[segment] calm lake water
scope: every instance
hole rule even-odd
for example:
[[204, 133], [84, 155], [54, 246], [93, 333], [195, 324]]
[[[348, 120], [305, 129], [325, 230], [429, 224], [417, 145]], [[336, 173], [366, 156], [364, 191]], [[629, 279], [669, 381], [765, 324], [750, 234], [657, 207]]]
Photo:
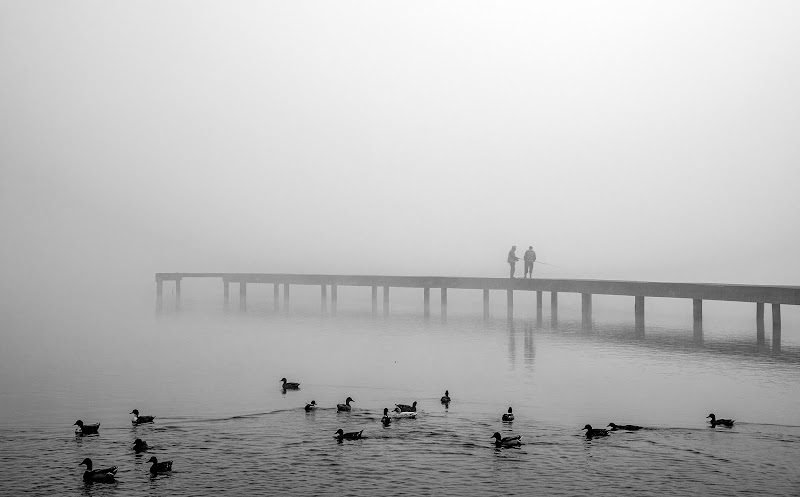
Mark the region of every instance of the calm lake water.
[[[766, 347], [758, 347], [750, 321], [739, 327], [707, 327], [703, 342], [693, 340], [691, 328], [649, 326], [646, 338], [635, 338], [630, 324], [598, 323], [592, 332], [581, 332], [579, 322], [565, 319], [556, 330], [522, 317], [510, 325], [503, 319], [483, 320], [472, 315], [451, 316], [446, 323], [410, 312], [374, 319], [366, 312], [343, 312], [331, 320], [310, 312], [212, 315], [191, 312], [141, 319], [84, 319], [80, 328], [66, 326], [63, 335], [37, 328], [14, 332], [1, 353], [0, 439], [3, 495], [116, 495], [325, 494], [516, 495], [800, 495], [800, 340], [785, 324], [781, 353], [771, 352], [769, 322]], [[91, 457], [96, 467], [119, 466], [116, 484], [83, 484], [80, 460]], [[586, 424], [604, 428], [609, 422], [637, 424], [648, 428], [587, 441], [581, 428]], [[379, 422], [383, 408], [418, 401], [418, 418], [398, 420], [385, 429]], [[150, 478], [146, 461], [151, 455], [174, 462], [172, 474]], [[520, 448], [496, 449], [490, 436], [495, 432], [524, 437]], [[102, 423], [99, 436], [75, 437], [73, 423], [77, 420]], [[365, 440], [337, 443], [332, 434], [338, 429], [364, 432]], [[130, 410], [157, 415], [155, 424], [131, 427]], [[733, 429], [708, 427], [706, 415], [737, 419]], [[138, 456], [130, 449], [135, 438], [143, 438], [154, 448]], [[281, 392], [279, 379], [302, 382], [300, 391]], [[349, 396], [355, 399], [351, 413], [337, 413], [335, 406]], [[500, 418], [512, 405], [516, 421], [504, 424]], [[322, 407], [308, 414], [302, 407], [313, 399]], [[446, 388], [453, 399], [448, 408], [439, 402]]]

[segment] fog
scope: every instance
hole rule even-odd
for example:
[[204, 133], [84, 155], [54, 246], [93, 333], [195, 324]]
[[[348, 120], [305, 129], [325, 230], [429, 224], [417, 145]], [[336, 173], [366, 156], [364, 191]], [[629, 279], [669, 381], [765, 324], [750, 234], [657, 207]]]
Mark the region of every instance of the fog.
[[34, 316], [55, 315], [98, 300], [119, 310], [152, 305], [155, 271], [217, 271], [482, 276], [506, 276], [508, 248], [533, 246], [546, 266], [537, 266], [537, 276], [796, 285], [800, 279], [798, 213], [800, 82], [800, 6], [795, 2], [503, 2], [235, 2], [6, 2], [0, 3], [0, 221], [2, 225], [0, 307], [6, 326]]

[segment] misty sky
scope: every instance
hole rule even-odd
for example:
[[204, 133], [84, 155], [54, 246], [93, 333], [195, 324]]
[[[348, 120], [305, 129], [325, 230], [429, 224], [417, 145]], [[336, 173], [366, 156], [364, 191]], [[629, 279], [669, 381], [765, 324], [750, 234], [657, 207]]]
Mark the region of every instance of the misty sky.
[[0, 2], [0, 221], [2, 228], [0, 297], [7, 309], [38, 285], [63, 298], [87, 285], [114, 287], [133, 277], [152, 285], [155, 271], [225, 271], [504, 276], [509, 246], [535, 246], [540, 260], [560, 267], [537, 267], [539, 276], [798, 285], [800, 145], [800, 3], [792, 1], [552, 2], [28, 2]]

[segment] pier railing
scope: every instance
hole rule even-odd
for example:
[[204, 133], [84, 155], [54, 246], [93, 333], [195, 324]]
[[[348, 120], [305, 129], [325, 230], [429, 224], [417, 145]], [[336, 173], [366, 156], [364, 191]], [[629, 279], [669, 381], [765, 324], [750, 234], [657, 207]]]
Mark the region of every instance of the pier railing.
[[328, 290], [330, 286], [330, 313], [335, 316], [337, 308], [337, 291], [339, 286], [364, 286], [372, 288], [372, 313], [377, 314], [378, 288], [383, 287], [383, 312], [388, 315], [390, 287], [423, 289], [423, 310], [425, 317], [430, 317], [430, 288], [440, 289], [442, 318], [447, 319], [447, 289], [470, 289], [483, 291], [483, 317], [489, 316], [489, 291], [505, 290], [507, 295], [507, 317], [513, 320], [514, 306], [513, 291], [536, 292], [537, 323], [542, 321], [542, 292], [550, 293], [551, 324], [556, 327], [558, 320], [558, 293], [578, 293], [582, 295], [582, 326], [586, 329], [592, 328], [592, 295], [633, 296], [636, 333], [644, 333], [645, 297], [689, 299], [693, 301], [694, 334], [702, 337], [702, 301], [709, 300], [755, 303], [758, 340], [763, 341], [764, 329], [764, 304], [770, 304], [772, 308], [773, 347], [780, 348], [781, 322], [780, 305], [800, 305], [800, 286], [785, 286], [685, 283], [574, 279], [539, 279], [421, 276], [332, 275], [262, 273], [156, 273], [157, 293], [157, 311], [163, 309], [163, 282], [168, 281], [175, 283], [176, 308], [180, 309], [181, 281], [185, 278], [220, 278], [223, 284], [224, 306], [228, 309], [230, 283], [239, 284], [239, 310], [246, 310], [248, 284], [272, 284], [274, 288], [274, 308], [278, 311], [280, 303], [280, 285], [283, 285], [283, 306], [288, 309], [291, 285], [303, 285], [320, 286], [323, 309], [328, 307]]

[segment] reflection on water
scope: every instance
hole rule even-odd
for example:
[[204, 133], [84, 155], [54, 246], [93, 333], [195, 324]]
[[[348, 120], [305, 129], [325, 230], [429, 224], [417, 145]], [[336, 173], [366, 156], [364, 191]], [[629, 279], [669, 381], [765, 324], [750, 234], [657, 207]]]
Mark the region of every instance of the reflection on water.
[[[238, 493], [375, 495], [380, 492], [433, 493], [440, 495], [497, 494], [637, 495], [642, 493], [728, 495], [744, 491], [791, 496], [800, 480], [796, 462], [800, 447], [799, 350], [785, 344], [779, 355], [750, 335], [707, 330], [700, 343], [690, 330], [650, 327], [642, 337], [630, 325], [596, 324], [591, 332], [582, 332], [580, 322], [562, 321], [557, 329], [537, 325], [536, 319], [511, 321], [451, 317], [445, 322], [395, 314], [386, 319], [341, 313], [336, 319], [320, 319], [319, 315], [229, 315], [221, 319], [187, 315], [138, 324], [114, 323], [92, 332], [103, 337], [87, 355], [82, 339], [37, 344], [36, 354], [47, 361], [32, 364], [30, 351], [0, 352], [4, 370], [0, 408], [0, 441], [3, 447], [4, 493], [120, 495], [210, 495]], [[118, 485], [85, 487], [77, 463], [90, 456], [97, 466], [119, 465]], [[144, 459], [130, 449], [136, 437], [153, 446], [145, 455], [176, 462], [172, 475], [150, 479]], [[587, 423], [600, 428], [610, 422], [638, 424], [649, 429], [586, 441], [581, 428]], [[418, 418], [395, 420], [386, 428], [380, 424], [383, 408], [418, 400]], [[101, 422], [100, 436], [74, 437], [72, 423], [78, 418]], [[711, 412], [738, 419], [734, 429], [710, 429], [704, 416]], [[513, 449], [496, 449], [491, 434], [521, 435], [524, 445]], [[155, 425], [131, 426], [128, 413], [135, 407], [157, 416]], [[337, 444], [333, 432], [363, 431], [366, 439]], [[357, 399], [351, 412], [337, 412], [335, 406], [348, 396]], [[281, 390], [281, 377], [301, 382], [301, 390]], [[515, 422], [503, 424], [500, 417], [512, 404]], [[27, 476], [31, 466], [48, 477], [31, 481]], [[308, 414], [303, 407], [314, 398], [320, 408]], [[446, 406], [439, 400], [446, 389], [453, 400]]]

